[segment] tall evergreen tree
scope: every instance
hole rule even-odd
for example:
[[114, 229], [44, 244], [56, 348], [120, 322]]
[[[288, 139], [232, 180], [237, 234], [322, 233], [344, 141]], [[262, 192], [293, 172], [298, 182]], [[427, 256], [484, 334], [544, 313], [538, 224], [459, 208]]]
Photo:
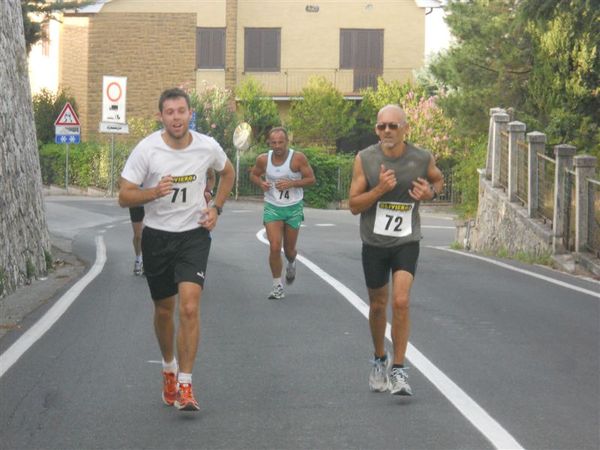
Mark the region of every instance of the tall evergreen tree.
[[534, 127], [548, 134], [550, 143], [568, 142], [577, 145], [581, 150], [598, 154], [600, 97], [599, 81], [600, 73], [599, 44], [600, 10], [596, 0], [474, 0], [466, 2], [452, 0], [448, 6], [448, 24], [457, 42], [431, 64], [430, 71], [450, 95], [441, 103], [448, 113], [455, 118], [463, 135], [476, 135], [486, 133], [489, 108], [497, 106], [515, 108], [515, 118], [526, 122], [530, 130]]

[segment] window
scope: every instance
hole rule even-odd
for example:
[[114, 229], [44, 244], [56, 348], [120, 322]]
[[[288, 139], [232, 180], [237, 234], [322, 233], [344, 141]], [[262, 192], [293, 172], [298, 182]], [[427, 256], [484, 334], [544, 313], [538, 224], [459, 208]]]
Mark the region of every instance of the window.
[[340, 29], [340, 69], [352, 69], [354, 72], [354, 89], [356, 92], [366, 87], [372, 87], [376, 88], [378, 78], [383, 72], [383, 30], [375, 29]]
[[196, 66], [200, 69], [223, 69], [225, 66], [225, 28], [197, 28], [197, 56]]
[[378, 68], [383, 66], [383, 30], [373, 29], [340, 29], [340, 68], [345, 69], [368, 68]]
[[244, 68], [245, 71], [266, 72], [276, 72], [280, 71], [280, 40], [281, 28], [245, 28], [245, 46], [244, 59], [245, 63]]

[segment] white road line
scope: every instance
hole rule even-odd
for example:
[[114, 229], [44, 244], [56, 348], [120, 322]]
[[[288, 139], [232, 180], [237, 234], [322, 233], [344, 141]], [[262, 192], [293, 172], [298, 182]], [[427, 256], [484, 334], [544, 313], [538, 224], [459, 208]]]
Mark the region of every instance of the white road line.
[[31, 327], [0, 356], [0, 379], [10, 368], [38, 339], [42, 337], [67, 310], [89, 283], [95, 279], [101, 272], [106, 261], [106, 248], [102, 236], [96, 236], [95, 240], [96, 246], [96, 259], [94, 264], [86, 274], [76, 283]]
[[[497, 422], [465, 392], [409, 342], [406, 356], [417, 369], [455, 406], [459, 412], [481, 432], [492, 444], [496, 449], [524, 449], [513, 436]], [[357, 295], [343, 284], [306, 258], [298, 254], [296, 259], [303, 264], [335, 289], [351, 303], [364, 317], [368, 319], [369, 309], [368, 305]], [[268, 241], [265, 236], [265, 230], [261, 229], [256, 235], [259, 241], [269, 246]], [[386, 328], [386, 337], [391, 343], [391, 329], [389, 323]]]
[[316, 227], [334, 227], [335, 225], [336, 224], [328, 223], [323, 223], [321, 224], [315, 224]]
[[[596, 292], [577, 286], [543, 275], [523, 269], [518, 268], [505, 263], [481, 256], [440, 246], [426, 246], [429, 248], [437, 249], [480, 260], [517, 272], [536, 278], [541, 279], [550, 283], [595, 297], [600, 298], [600, 292]], [[594, 280], [586, 280], [595, 283], [597, 282]]]
[[421, 225], [421, 228], [428, 229], [448, 229], [455, 230], [456, 228], [457, 227], [451, 226], [443, 226], [425, 225]]

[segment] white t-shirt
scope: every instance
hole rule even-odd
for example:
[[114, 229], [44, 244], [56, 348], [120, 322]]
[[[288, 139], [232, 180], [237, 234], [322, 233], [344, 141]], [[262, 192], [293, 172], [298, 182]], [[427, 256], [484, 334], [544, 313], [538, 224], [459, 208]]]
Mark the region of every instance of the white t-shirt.
[[144, 224], [152, 228], [173, 232], [181, 232], [200, 227], [201, 211], [208, 207], [204, 196], [207, 169], [212, 168], [219, 173], [224, 169], [227, 157], [220, 145], [213, 138], [190, 130], [192, 141], [185, 149], [177, 150], [168, 146], [161, 136], [163, 131], [159, 130], [139, 142], [130, 155], [121, 174], [123, 178], [132, 183], [149, 187], [155, 187], [163, 176], [171, 175], [174, 179], [172, 194], [144, 204], [145, 210]]
[[273, 150], [269, 150], [267, 157], [267, 166], [265, 176], [265, 180], [269, 182], [271, 186], [269, 190], [264, 192], [264, 200], [268, 203], [278, 206], [290, 206], [299, 203], [303, 198], [303, 189], [300, 187], [293, 187], [283, 191], [278, 190], [275, 186], [276, 181], [282, 179], [301, 180], [302, 176], [301, 172], [293, 172], [291, 168], [291, 162], [295, 150], [289, 149], [287, 158], [284, 163], [278, 166], [272, 163]]

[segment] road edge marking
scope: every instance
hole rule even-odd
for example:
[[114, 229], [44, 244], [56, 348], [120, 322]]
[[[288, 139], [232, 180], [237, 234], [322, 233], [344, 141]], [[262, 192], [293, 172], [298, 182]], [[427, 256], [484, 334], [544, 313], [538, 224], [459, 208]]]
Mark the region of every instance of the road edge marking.
[[87, 286], [90, 283], [101, 273], [106, 262], [106, 248], [102, 236], [98, 235], [95, 239], [96, 249], [96, 258], [94, 264], [86, 274], [79, 280], [33, 325], [10, 346], [0, 357], [0, 378], [9, 370], [28, 349], [50, 329], [67, 310]]
[[[562, 287], [576, 291], [598, 298], [600, 298], [600, 293], [596, 292], [558, 280], [552, 278], [547, 276], [516, 267], [510, 265], [496, 260], [462, 251], [440, 246], [425, 246], [428, 248], [445, 251], [480, 260], [496, 265], [500, 267], [527, 275], [532, 277], [537, 278]], [[595, 280], [586, 280], [586, 281], [595, 283]]]

